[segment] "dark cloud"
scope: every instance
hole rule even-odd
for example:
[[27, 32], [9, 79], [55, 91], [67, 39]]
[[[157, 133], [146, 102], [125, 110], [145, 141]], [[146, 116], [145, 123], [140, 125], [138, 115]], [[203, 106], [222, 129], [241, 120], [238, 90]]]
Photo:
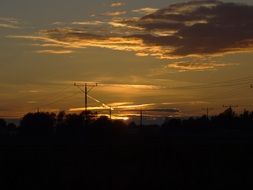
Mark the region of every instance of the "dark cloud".
[[70, 41], [74, 39], [76, 41], [84, 39], [100, 39], [105, 38], [101, 35], [93, 34], [89, 33], [82, 29], [63, 28], [62, 28], [59, 28], [55, 29], [47, 30], [40, 32], [44, 35], [45, 35], [50, 38], [53, 39], [61, 41], [71, 40]]
[[[225, 3], [218, 1], [192, 1], [190, 2], [171, 5], [168, 8], [162, 9], [152, 14], [145, 16], [133, 24], [140, 26], [146, 31], [146, 34], [137, 36], [144, 40], [145, 43], [149, 44], [154, 44], [164, 46], [171, 46], [175, 49], [170, 53], [173, 55], [183, 56], [188, 55], [198, 55], [223, 53], [237, 51], [246, 51], [253, 47], [253, 6], [231, 3]], [[158, 32], [170, 31], [174, 32], [173, 35], [161, 36], [157, 36], [150, 33], [154, 31]]]

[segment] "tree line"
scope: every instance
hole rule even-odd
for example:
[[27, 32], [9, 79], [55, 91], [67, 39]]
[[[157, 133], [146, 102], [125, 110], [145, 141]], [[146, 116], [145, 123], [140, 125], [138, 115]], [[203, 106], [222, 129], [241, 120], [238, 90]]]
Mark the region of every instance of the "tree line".
[[165, 118], [164, 122], [161, 126], [155, 125], [147, 125], [142, 128], [133, 121], [128, 124], [121, 120], [112, 120], [105, 116], [97, 117], [97, 114], [89, 111], [87, 113], [83, 112], [79, 114], [67, 114], [63, 111], [59, 112], [58, 114], [46, 112], [28, 113], [22, 118], [18, 126], [12, 123], [7, 123], [4, 119], [0, 119], [0, 136], [31, 136], [35, 137], [40, 136], [55, 136], [53, 135], [77, 136], [82, 134], [88, 130], [102, 130], [106, 131], [113, 130], [115, 131], [120, 130], [135, 129], [144, 130], [148, 128], [166, 129], [171, 131], [176, 130], [197, 130], [195, 129], [201, 130], [214, 129], [218, 130], [225, 129], [231, 130], [236, 128], [243, 129], [252, 127], [253, 121], [253, 112], [245, 110], [242, 114], [236, 114], [230, 107], [223, 112], [215, 116], [209, 117], [205, 115], [198, 117], [191, 117], [186, 119], [178, 118]]

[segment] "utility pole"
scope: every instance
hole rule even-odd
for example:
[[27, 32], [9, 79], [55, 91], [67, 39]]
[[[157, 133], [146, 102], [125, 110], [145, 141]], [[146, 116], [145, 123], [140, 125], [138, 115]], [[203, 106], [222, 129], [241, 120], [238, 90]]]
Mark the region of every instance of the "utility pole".
[[84, 91], [85, 95], [85, 113], [87, 113], [88, 109], [88, 90], [87, 83], [85, 83], [85, 93]]
[[112, 107], [110, 106], [109, 114], [110, 116], [110, 121], [112, 118]]
[[208, 120], [209, 118], [209, 111], [214, 109], [212, 108], [206, 107], [208, 108], [203, 108], [202, 110], [206, 111], [206, 114]]
[[141, 108], [140, 113], [140, 128], [143, 128], [143, 110]]
[[[94, 88], [98, 86], [98, 83], [74, 83], [74, 87], [75, 86], [81, 90], [85, 95], [85, 122], [87, 126], [88, 114], [88, 93]], [[84, 87], [84, 91], [83, 89]]]

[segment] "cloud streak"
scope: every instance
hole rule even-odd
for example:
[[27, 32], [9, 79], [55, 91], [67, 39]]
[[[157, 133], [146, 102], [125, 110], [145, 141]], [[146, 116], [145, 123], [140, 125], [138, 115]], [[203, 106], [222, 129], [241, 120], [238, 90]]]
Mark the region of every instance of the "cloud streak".
[[36, 51], [37, 53], [46, 54], [69, 54], [73, 52], [74, 51], [68, 50], [40, 50]]
[[121, 2], [115, 2], [111, 4], [111, 7], [121, 7], [125, 5], [125, 3]]
[[224, 64], [212, 62], [174, 62], [176, 63], [168, 64], [168, 66], [166, 67], [177, 70], [181, 72], [192, 71], [200, 71], [213, 70], [217, 70], [217, 69], [233, 65], [236, 65], [234, 64]]
[[148, 14], [151, 14], [159, 10], [156, 8], [144, 7], [146, 8], [143, 8], [132, 10], [133, 13], [146, 14], [144, 15]]
[[127, 12], [125, 11], [115, 11], [113, 12], [107, 12], [102, 15], [107, 16], [108, 16], [112, 17], [125, 15]]
[[11, 18], [0, 17], [0, 28], [11, 29], [15, 29], [19, 28], [19, 23], [17, 19]]

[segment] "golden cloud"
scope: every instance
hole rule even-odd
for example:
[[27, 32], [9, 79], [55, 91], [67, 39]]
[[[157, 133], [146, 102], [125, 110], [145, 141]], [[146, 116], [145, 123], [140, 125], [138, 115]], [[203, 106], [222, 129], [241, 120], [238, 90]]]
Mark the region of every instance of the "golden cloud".
[[125, 5], [125, 3], [123, 2], [115, 2], [111, 4], [111, 7], [121, 7]]
[[124, 11], [115, 11], [113, 12], [107, 12], [102, 15], [107, 16], [112, 16], [112, 17], [124, 15], [128, 12]]
[[37, 53], [46, 54], [69, 54], [73, 52], [74, 51], [68, 50], [40, 50], [36, 51]]
[[231, 66], [231, 64], [209, 63], [201, 62], [203, 63], [191, 62], [175, 62], [177, 63], [168, 64], [168, 66], [166, 67], [178, 70], [181, 72], [190, 71], [202, 71], [211, 70], [215, 70], [219, 68], [230, 66]]
[[156, 8], [144, 7], [146, 8], [143, 8], [132, 10], [133, 13], [145, 14], [145, 15], [154, 13], [155, 12], [159, 10]]

